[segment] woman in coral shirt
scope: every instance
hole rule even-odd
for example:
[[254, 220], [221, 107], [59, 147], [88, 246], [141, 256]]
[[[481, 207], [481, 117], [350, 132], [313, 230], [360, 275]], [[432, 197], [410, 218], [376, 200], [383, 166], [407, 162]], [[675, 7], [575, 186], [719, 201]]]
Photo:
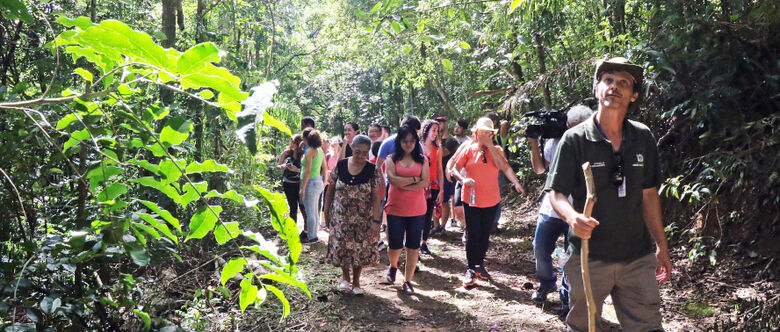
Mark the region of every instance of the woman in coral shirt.
[[[467, 229], [466, 251], [468, 268], [463, 281], [465, 287], [475, 286], [477, 277], [484, 280], [489, 280], [490, 276], [484, 266], [484, 259], [488, 248], [490, 232], [501, 199], [498, 180], [498, 173], [508, 165], [501, 147], [493, 144], [493, 137], [496, 131], [493, 127], [492, 121], [488, 118], [480, 118], [472, 129], [476, 137], [474, 141], [463, 143], [468, 145], [464, 147], [460, 154], [456, 156], [455, 165], [457, 172], [451, 175], [463, 183], [461, 198], [463, 202]], [[460, 171], [465, 168], [467, 176], [462, 175]]]

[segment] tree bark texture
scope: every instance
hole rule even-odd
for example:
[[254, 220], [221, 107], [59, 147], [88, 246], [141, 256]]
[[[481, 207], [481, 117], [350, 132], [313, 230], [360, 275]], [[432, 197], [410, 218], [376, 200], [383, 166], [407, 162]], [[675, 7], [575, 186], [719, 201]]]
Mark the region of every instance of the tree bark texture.
[[[177, 12], [180, 0], [162, 0], [162, 15], [161, 19], [162, 31], [167, 38], [161, 43], [163, 47], [170, 48], [174, 47], [176, 43], [176, 22]], [[164, 105], [168, 105], [172, 103], [174, 99], [172, 91], [165, 89], [160, 89], [160, 99]]]
[[[547, 71], [546, 70], [545, 55], [543, 43], [542, 39], [541, 34], [535, 33], [533, 38], [536, 45], [536, 49], [539, 63], [539, 71], [540, 75], [546, 75]], [[546, 109], [551, 109], [552, 107], [551, 97], [547, 79], [543, 79], [543, 90], [544, 104]]]

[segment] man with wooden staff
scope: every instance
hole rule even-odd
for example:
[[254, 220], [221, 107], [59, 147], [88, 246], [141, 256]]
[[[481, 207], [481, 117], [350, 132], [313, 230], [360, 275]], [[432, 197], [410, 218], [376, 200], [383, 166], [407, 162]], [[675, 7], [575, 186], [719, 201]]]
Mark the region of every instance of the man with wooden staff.
[[[580, 251], [583, 239], [589, 239], [590, 251], [588, 255], [592, 293], [595, 300], [596, 326], [600, 323], [602, 304], [607, 296], [611, 295], [619, 321], [624, 331], [663, 331], [658, 284], [670, 279], [672, 268], [662, 222], [658, 187], [661, 181], [656, 141], [648, 127], [638, 122], [626, 119], [627, 112], [638, 109], [642, 92], [643, 68], [622, 57], [598, 62], [594, 77], [594, 94], [598, 101], [598, 111], [592, 117], [567, 131], [561, 139], [546, 184], [553, 208], [571, 228], [569, 252], [571, 256], [564, 268], [570, 288], [570, 311], [566, 318], [567, 327], [574, 332], [588, 330], [588, 311], [582, 277]], [[581, 165], [590, 161], [594, 180], [596, 201], [591, 218], [581, 214], [586, 198], [586, 187]], [[567, 198], [570, 194], [574, 200], [572, 205]]]

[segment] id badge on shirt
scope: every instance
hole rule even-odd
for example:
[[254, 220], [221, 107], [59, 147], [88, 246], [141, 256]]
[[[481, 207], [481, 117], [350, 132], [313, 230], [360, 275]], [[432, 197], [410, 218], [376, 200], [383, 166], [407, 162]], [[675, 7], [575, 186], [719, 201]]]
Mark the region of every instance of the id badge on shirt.
[[619, 186], [618, 191], [618, 197], [626, 197], [626, 184], [627, 180], [624, 176], [624, 178], [621, 185]]

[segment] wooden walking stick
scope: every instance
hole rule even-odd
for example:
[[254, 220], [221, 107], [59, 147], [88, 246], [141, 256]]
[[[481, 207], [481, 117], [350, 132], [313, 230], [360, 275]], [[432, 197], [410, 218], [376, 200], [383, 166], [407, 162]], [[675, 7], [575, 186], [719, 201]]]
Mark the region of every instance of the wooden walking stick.
[[[589, 239], [581, 239], [581, 269], [585, 294], [586, 298], [588, 314], [588, 332], [596, 332], [595, 324], [596, 318], [596, 306], [592, 291], [588, 264], [589, 246]], [[590, 218], [596, 200], [595, 191], [595, 186], [591, 166], [589, 162], [585, 162], [582, 166], [587, 189], [586, 202], [584, 207], [583, 214], [586, 218]]]

